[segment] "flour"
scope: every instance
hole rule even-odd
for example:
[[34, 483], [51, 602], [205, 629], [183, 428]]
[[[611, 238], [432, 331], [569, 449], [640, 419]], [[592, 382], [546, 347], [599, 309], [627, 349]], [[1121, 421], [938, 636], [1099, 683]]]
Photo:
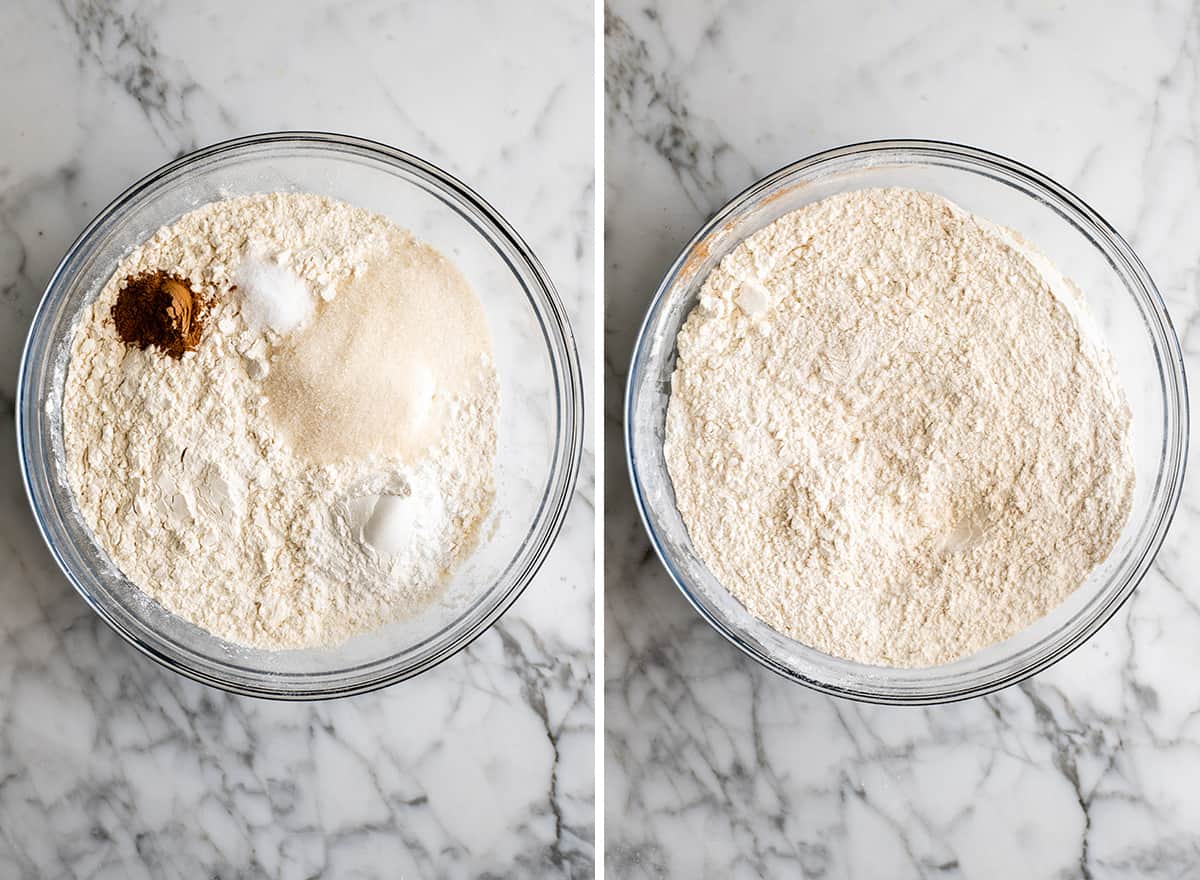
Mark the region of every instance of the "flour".
[[780, 632], [832, 655], [871, 664], [907, 667], [949, 663], [1013, 635], [1060, 604], [1111, 551], [1130, 513], [1134, 480], [1128, 408], [1106, 354], [1078, 326], [1078, 294], [1038, 255], [1012, 235], [933, 195], [892, 188], [841, 194], [788, 214], [740, 243], [712, 272], [680, 333], [666, 426], [665, 455], [677, 503], [697, 552], [718, 579], [750, 612]]
[[[420, 381], [426, 409], [436, 411], [438, 430], [426, 437], [418, 455], [405, 455], [385, 441], [367, 455], [314, 458], [298, 450], [272, 409], [269, 382], [282, 357], [303, 361], [329, 309], [362, 294], [352, 283], [380, 261], [428, 258], [429, 249], [380, 216], [315, 195], [277, 193], [234, 198], [204, 206], [159, 231], [128, 255], [82, 316], [73, 341], [64, 395], [64, 438], [68, 475], [83, 515], [107, 554], [126, 577], [169, 610], [228, 640], [262, 648], [329, 645], [420, 609], [439, 593], [453, 567], [472, 548], [479, 527], [492, 502], [497, 388], [486, 330], [466, 340], [476, 372], [463, 388]], [[184, 278], [211, 306], [199, 346], [176, 361], [153, 349], [127, 348], [115, 334], [110, 311], [125, 277], [155, 270]], [[454, 267], [443, 261], [402, 295], [422, 305], [452, 286], [479, 327], [484, 327], [481, 308]], [[335, 424], [345, 416], [336, 399], [322, 414]], [[353, 424], [353, 432], [370, 432], [371, 424]], [[378, 311], [363, 310], [363, 319], [378, 319]], [[386, 401], [392, 390], [374, 389]]]

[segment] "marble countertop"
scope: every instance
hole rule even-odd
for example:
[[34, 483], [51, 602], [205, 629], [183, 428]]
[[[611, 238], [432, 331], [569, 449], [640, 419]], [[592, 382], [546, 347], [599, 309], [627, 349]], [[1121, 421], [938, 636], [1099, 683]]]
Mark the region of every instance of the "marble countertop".
[[606, 320], [606, 860], [612, 877], [1003, 878], [1130, 878], [1198, 876], [1200, 868], [1200, 596], [1193, 583], [1199, 561], [1200, 487], [1191, 480], [1168, 540], [1138, 592], [1096, 637], [1047, 673], [985, 699], [929, 709], [881, 708], [826, 698], [769, 674], [731, 648], [688, 607], [649, 549], [629, 495], [619, 430], [621, 393], [636, 328], [661, 275], [696, 227], [731, 196], [774, 168], [827, 147], [881, 137], [922, 137], [965, 142], [1011, 156], [1047, 173], [1080, 194], [1125, 235], [1146, 263], [1166, 299], [1194, 376], [1200, 373], [1200, 213], [1195, 208], [1200, 176], [1196, 121], [1200, 98], [1200, 29], [1193, 4], [1006, 3], [857, 4], [659, 0], [612, 0], [607, 15]]
[[589, 444], [576, 497], [559, 542], [533, 584], [500, 623], [463, 653], [422, 677], [375, 694], [323, 704], [279, 704], [233, 697], [181, 679], [128, 648], [83, 604], [54, 566], [34, 527], [18, 475], [13, 436], [13, 395], [21, 344], [44, 284], [71, 240], [93, 215], [134, 179], [185, 151], [223, 138], [278, 128], [316, 128], [375, 138], [422, 155], [473, 185], [511, 221], [546, 264], [571, 314], [584, 365], [592, 363], [593, 35], [591, 10], [549, 1], [529, 4], [343, 2], [168, 4], [154, 0], [10, 0], [0, 8], [0, 469], [0, 877], [342, 877], [591, 876], [593, 857], [593, 459]]

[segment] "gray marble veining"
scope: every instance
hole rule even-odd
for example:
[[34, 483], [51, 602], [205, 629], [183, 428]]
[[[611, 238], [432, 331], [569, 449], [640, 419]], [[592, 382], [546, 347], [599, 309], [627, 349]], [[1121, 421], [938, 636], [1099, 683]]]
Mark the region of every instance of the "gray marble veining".
[[249, 132], [312, 127], [375, 138], [423, 155], [475, 186], [512, 222], [546, 264], [569, 310], [585, 365], [592, 358], [592, 20], [590, 10], [559, 4], [337, 2], [170, 4], [148, 0], [12, 0], [0, 10], [0, 474], [0, 877], [338, 877], [591, 876], [593, 856], [592, 452], [589, 444], [576, 498], [559, 542], [533, 584], [497, 627], [437, 670], [384, 692], [321, 705], [276, 704], [227, 696], [168, 673], [127, 647], [88, 610], [54, 566], [33, 525], [16, 470], [12, 401], [21, 344], [43, 286], [71, 239], [100, 208], [136, 177], [196, 146]]
[[650, 551], [631, 504], [619, 431], [621, 393], [636, 327], [663, 271], [701, 222], [735, 193], [775, 167], [825, 148], [873, 138], [920, 137], [961, 141], [1012, 156], [1050, 174], [1089, 201], [1133, 243], [1165, 296], [1193, 373], [1199, 368], [1200, 156], [1197, 145], [1200, 74], [1200, 7], [1182, 1], [1152, 4], [890, 4], [612, 0], [606, 15], [606, 551], [606, 859], [612, 877], [1009, 878], [1200, 877], [1200, 651], [1200, 605], [1194, 579], [1200, 559], [1200, 491], [1190, 482], [1168, 541], [1137, 593], [1099, 635], [1052, 670], [986, 699], [924, 710], [872, 707], [826, 698], [774, 677], [734, 651], [687, 606]]

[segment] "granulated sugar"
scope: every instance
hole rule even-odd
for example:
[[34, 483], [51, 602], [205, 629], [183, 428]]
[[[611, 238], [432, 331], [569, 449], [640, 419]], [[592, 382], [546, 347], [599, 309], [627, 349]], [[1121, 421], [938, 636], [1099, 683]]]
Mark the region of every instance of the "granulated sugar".
[[270, 401], [268, 409], [293, 448], [314, 462], [327, 463], [349, 458], [365, 458], [387, 450], [404, 459], [415, 462], [444, 430], [448, 401], [439, 389], [455, 389], [468, 397], [484, 372], [480, 358], [489, 350], [488, 329], [476, 299], [460, 273], [436, 250], [399, 235], [389, 238], [387, 254], [372, 260], [364, 271], [346, 281], [340, 295], [323, 307], [321, 319], [296, 333], [279, 350], [263, 387]]
[[1105, 352], [1082, 332], [1071, 312], [1081, 306], [1055, 297], [1042, 258], [1010, 234], [931, 194], [895, 189], [844, 193], [788, 214], [739, 244], [706, 279], [698, 304], [680, 331], [664, 451], [678, 506], [697, 552], [725, 587], [755, 615], [785, 635], [836, 656], [877, 665], [923, 666], [951, 662], [1015, 634], [1061, 603], [1109, 553], [1129, 516], [1134, 481], [1128, 408]]

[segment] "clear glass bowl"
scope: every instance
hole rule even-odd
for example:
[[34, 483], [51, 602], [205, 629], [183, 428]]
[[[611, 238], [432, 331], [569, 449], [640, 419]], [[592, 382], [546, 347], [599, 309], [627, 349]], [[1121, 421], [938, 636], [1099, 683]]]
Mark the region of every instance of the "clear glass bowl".
[[[428, 162], [378, 143], [335, 134], [293, 132], [258, 135], [214, 145], [179, 159], [143, 178], [110, 204], [79, 236], [50, 280], [31, 327], [21, 366], [17, 398], [17, 433], [22, 470], [35, 517], [53, 556], [85, 601], [128, 642], [167, 667], [202, 682], [238, 693], [286, 699], [313, 699], [361, 693], [419, 674], [460, 650], [501, 616], [533, 577], [559, 531], [577, 476], [582, 444], [582, 389], [578, 356], [566, 314], [543, 267], [507, 222], [474, 191]], [[205, 203], [228, 196], [265, 191], [301, 191], [322, 194], [383, 214], [446, 254], [468, 277], [489, 318], [501, 391], [494, 512], [477, 549], [455, 573], [443, 595], [420, 614], [328, 649], [267, 652], [228, 643], [165, 611], [123, 577], [96, 543], [78, 510], [63, 467], [61, 401], [68, 351], [81, 308], [95, 297], [123, 255], [164, 224]]]
[[[1188, 406], [1182, 353], [1160, 296], [1145, 268], [1125, 241], [1097, 213], [1062, 186], [1012, 160], [972, 148], [930, 141], [881, 141], [832, 149], [778, 170], [734, 198], [693, 236], [664, 278], [650, 306], [634, 350], [626, 397], [626, 448], [635, 498], [655, 551], [686, 598], [715, 629], [745, 653], [777, 673], [825, 693], [878, 703], [919, 704], [946, 702], [989, 693], [1045, 669], [1093, 635], [1132, 593], [1162, 543], [1180, 496], [1188, 438]], [[726, 591], [696, 555], [676, 506], [663, 455], [664, 422], [676, 356], [675, 339], [712, 267], [741, 240], [785, 214], [835, 193], [893, 185], [939, 193], [973, 213], [1018, 231], [1080, 287], [1113, 358], [1132, 409], [1137, 486], [1130, 521], [1110, 556], [1063, 605], [1022, 632], [969, 658], [937, 667], [910, 669], [876, 667], [834, 658], [780, 634], [757, 619]]]

